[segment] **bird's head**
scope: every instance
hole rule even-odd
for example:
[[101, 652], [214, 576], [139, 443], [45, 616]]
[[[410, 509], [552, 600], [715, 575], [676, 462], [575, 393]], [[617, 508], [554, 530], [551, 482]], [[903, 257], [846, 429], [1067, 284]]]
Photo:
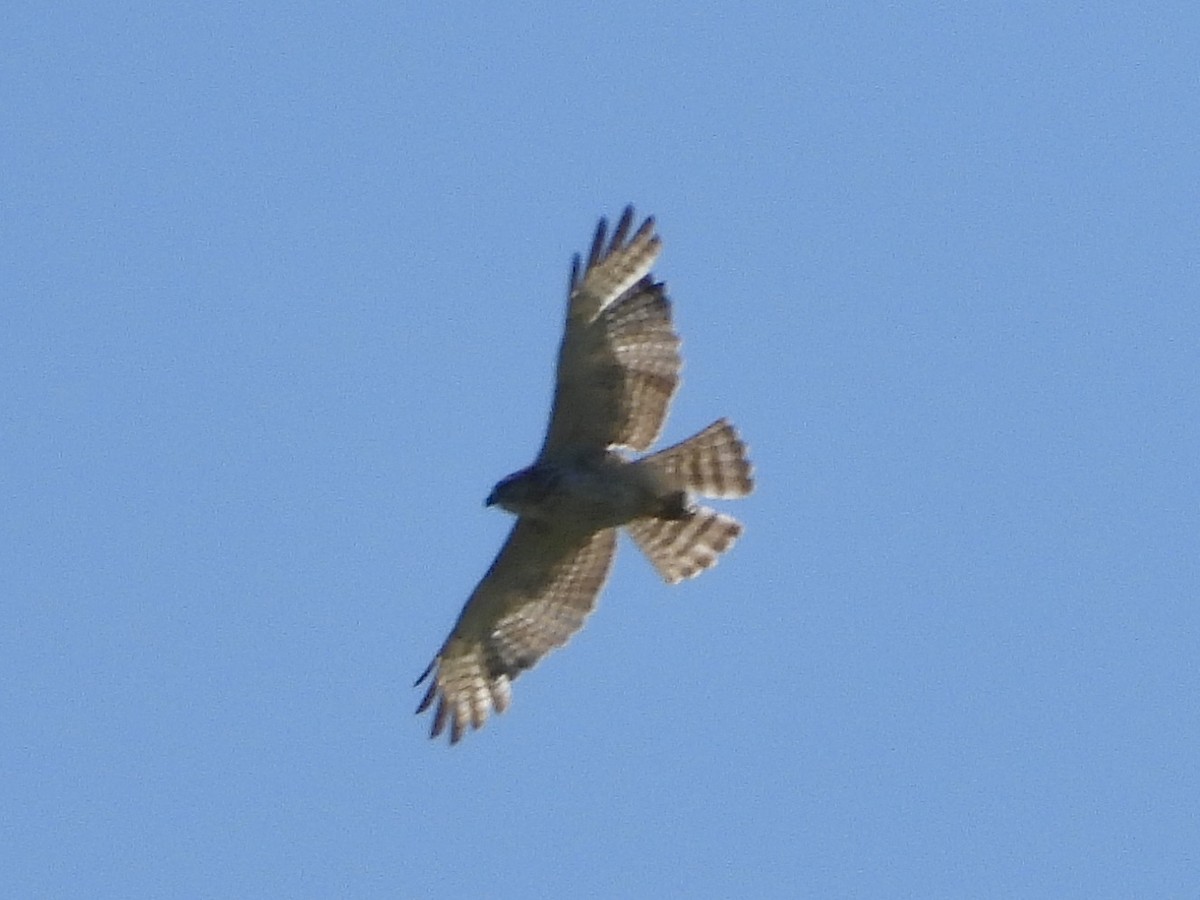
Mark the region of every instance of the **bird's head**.
[[486, 506], [499, 506], [512, 514], [537, 517], [548, 495], [553, 491], [556, 480], [554, 474], [535, 466], [520, 470], [506, 477], [497, 483], [485, 501]]

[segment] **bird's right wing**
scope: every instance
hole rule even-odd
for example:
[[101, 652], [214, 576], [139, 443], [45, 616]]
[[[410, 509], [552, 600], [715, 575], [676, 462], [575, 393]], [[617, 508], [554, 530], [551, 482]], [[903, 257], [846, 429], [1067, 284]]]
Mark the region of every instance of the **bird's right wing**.
[[581, 534], [520, 518], [488, 571], [469, 598], [447, 640], [417, 683], [433, 677], [417, 712], [421, 713], [437, 701], [430, 737], [438, 737], [449, 723], [451, 744], [459, 741], [468, 726], [479, 729], [492, 709], [503, 713], [511, 701], [511, 680], [581, 629], [608, 575], [614, 553], [616, 531], [611, 529]]

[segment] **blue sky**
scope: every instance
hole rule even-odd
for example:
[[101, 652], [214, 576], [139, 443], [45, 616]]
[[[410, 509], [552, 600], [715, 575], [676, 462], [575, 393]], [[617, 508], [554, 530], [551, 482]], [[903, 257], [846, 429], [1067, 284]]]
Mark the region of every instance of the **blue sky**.
[[[16, 5], [1, 36], [0, 255], [0, 869], [13, 896], [1192, 897], [1200, 892], [1198, 354], [1200, 347], [1200, 16], [1191, 4], [478, 4], [308, 4], [272, 11], [215, 3]], [[746, 536], [713, 572], [672, 589], [625, 542], [598, 611], [571, 644], [515, 683], [513, 709], [455, 748], [428, 741], [412, 686], [506, 534], [508, 518], [481, 505], [493, 482], [531, 459], [544, 429], [570, 255], [627, 202], [657, 216], [685, 359], [684, 382], [663, 437], [673, 442], [726, 415], [750, 442], [760, 488], [727, 509], [747, 523]]]

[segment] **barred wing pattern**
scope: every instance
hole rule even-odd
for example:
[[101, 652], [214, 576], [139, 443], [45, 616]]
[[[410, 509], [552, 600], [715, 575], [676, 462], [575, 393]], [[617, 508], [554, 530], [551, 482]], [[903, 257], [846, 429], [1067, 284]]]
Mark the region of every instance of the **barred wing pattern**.
[[612, 528], [582, 535], [522, 518], [517, 521], [501, 551], [465, 605], [449, 638], [416, 684], [432, 679], [417, 712], [421, 713], [438, 701], [430, 736], [438, 737], [449, 724], [451, 744], [459, 742], [468, 725], [478, 730], [492, 710], [505, 712], [511, 700], [511, 679], [565, 642], [583, 626], [609, 573], [614, 554], [616, 533]]
[[620, 446], [642, 451], [649, 447], [660, 434], [670, 402], [678, 386], [681, 364], [678, 338], [673, 329], [664, 284], [654, 281], [648, 273], [662, 249], [650, 217], [628, 238], [634, 211], [627, 207], [609, 241], [606, 220], [600, 219], [585, 266], [576, 256], [570, 279], [567, 317], [558, 359], [556, 385], [550, 422], [539, 460]]

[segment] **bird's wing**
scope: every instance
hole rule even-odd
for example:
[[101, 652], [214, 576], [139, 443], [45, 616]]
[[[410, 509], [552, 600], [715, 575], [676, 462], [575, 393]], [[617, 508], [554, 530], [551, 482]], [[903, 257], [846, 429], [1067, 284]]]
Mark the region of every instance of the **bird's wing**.
[[679, 339], [672, 328], [670, 308], [664, 285], [648, 274], [662, 248], [650, 217], [630, 236], [634, 209], [627, 207], [609, 241], [606, 220], [600, 220], [585, 264], [576, 256], [571, 273], [566, 321], [558, 359], [555, 392], [547, 436], [538, 457], [540, 461], [563, 454], [581, 454], [619, 445], [643, 452], [658, 438], [680, 377]]
[[445, 644], [417, 683], [431, 677], [429, 688], [416, 712], [421, 713], [437, 701], [430, 737], [437, 737], [449, 724], [451, 744], [459, 741], [468, 725], [481, 728], [492, 708], [502, 713], [510, 703], [511, 680], [555, 648], [561, 646], [584, 624], [608, 575], [614, 552], [616, 531], [612, 529], [580, 534], [519, 518], [492, 565], [467, 602]]

